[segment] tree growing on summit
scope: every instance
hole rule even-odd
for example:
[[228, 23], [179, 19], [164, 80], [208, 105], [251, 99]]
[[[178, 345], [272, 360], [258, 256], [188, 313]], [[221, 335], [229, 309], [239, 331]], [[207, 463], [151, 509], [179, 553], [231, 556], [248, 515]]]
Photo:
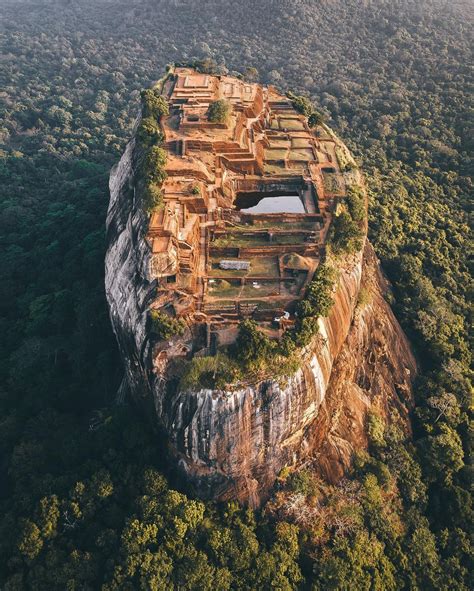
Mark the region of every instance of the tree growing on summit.
[[362, 248], [362, 242], [363, 232], [355, 221], [354, 222], [349, 213], [343, 211], [342, 213], [334, 218], [332, 230], [331, 242], [334, 252], [338, 254], [343, 253], [353, 254]]
[[364, 220], [366, 214], [365, 197], [363, 192], [361, 188], [356, 186], [350, 186], [347, 191], [347, 195], [346, 200], [349, 212], [352, 218], [356, 222], [360, 222]]
[[258, 76], [258, 70], [254, 67], [247, 67], [244, 72], [244, 79], [248, 82], [254, 82], [257, 80]]
[[163, 139], [163, 134], [159, 126], [159, 125], [153, 117], [147, 117], [142, 119], [138, 128], [137, 135], [140, 142], [146, 146], [150, 146], [156, 144], [160, 144]]
[[163, 206], [163, 194], [160, 185], [152, 182], [145, 185], [143, 192], [143, 198], [144, 208], [149, 215], [155, 210]]
[[239, 335], [235, 344], [236, 355], [239, 361], [246, 366], [254, 365], [259, 366], [266, 360], [271, 353], [273, 348], [272, 343], [268, 337], [260, 330], [256, 322], [252, 320], [243, 320], [239, 325]]
[[143, 108], [143, 117], [153, 117], [158, 120], [161, 116], [165, 116], [169, 114], [169, 108], [167, 103], [165, 99], [161, 96], [155, 90], [151, 89], [146, 89], [141, 92], [141, 97]]
[[308, 124], [310, 128], [313, 128], [317, 126], [322, 124], [324, 121], [324, 117], [321, 113], [317, 111], [313, 111], [308, 117]]
[[157, 310], [150, 310], [150, 317], [153, 331], [157, 334], [159, 339], [166, 340], [174, 336], [183, 334], [185, 330], [185, 322], [181, 319], [174, 318], [164, 313]]
[[319, 317], [317, 316], [327, 317], [333, 304], [332, 290], [334, 286], [336, 278], [336, 271], [331, 267], [327, 265], [320, 265], [316, 271], [312, 281], [309, 285], [306, 298], [311, 306], [313, 316]]
[[297, 112], [307, 117], [308, 117], [313, 113], [314, 109], [312, 103], [310, 99], [304, 96], [300, 95], [296, 95], [291, 92], [288, 92], [287, 95], [291, 101], [294, 108]]
[[230, 103], [224, 99], [220, 99], [211, 103], [208, 110], [208, 120], [213, 123], [227, 123], [229, 115], [230, 115], [231, 107]]
[[288, 92], [287, 95], [291, 101], [294, 108], [297, 112], [307, 117], [309, 127], [313, 128], [323, 123], [324, 122], [324, 118], [323, 114], [316, 110], [313, 105], [310, 99], [302, 95], [296, 95], [292, 92]]
[[164, 149], [153, 145], [147, 152], [144, 159], [142, 168], [143, 176], [146, 181], [161, 184], [166, 178], [166, 173], [164, 169], [167, 159], [167, 154]]

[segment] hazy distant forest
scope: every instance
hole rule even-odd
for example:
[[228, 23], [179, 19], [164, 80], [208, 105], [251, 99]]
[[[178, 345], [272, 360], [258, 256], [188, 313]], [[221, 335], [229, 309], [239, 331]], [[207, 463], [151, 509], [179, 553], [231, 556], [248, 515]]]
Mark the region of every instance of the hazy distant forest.
[[[472, 586], [473, 528], [469, 366], [469, 228], [467, 222], [472, 169], [471, 85], [473, 2], [452, 0], [201, 0], [92, 0], [1, 1], [2, 27], [0, 158], [0, 315], [0, 464], [0, 587], [4, 590], [292, 590], [468, 590]], [[243, 72], [254, 66], [261, 81], [307, 95], [362, 162], [370, 189], [370, 237], [394, 287], [393, 308], [413, 344], [421, 366], [412, 442], [374, 416], [369, 419], [370, 451], [355, 458], [354, 472], [339, 486], [328, 486], [307, 470], [281, 478], [269, 503], [258, 512], [193, 500], [169, 486], [160, 462], [164, 452], [148, 424], [129, 407], [113, 404], [122, 373], [105, 303], [103, 276], [109, 169], [121, 155], [139, 110], [139, 90], [161, 77], [167, 63], [195, 59], [214, 60], [218, 71]]]

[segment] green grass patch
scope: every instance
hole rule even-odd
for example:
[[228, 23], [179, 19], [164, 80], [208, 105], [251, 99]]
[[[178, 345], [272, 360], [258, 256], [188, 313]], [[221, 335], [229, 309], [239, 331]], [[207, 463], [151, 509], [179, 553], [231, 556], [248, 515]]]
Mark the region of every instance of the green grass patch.
[[212, 284], [208, 285], [208, 294], [213, 297], [221, 298], [238, 297], [242, 288], [238, 285], [233, 284], [225, 280], [218, 279]]
[[342, 185], [340, 177], [337, 173], [327, 173], [323, 172], [323, 178], [324, 190], [329, 193], [339, 193], [342, 189]]
[[277, 257], [263, 257], [254, 257], [250, 259], [251, 262], [249, 276], [256, 276], [275, 277], [279, 277], [278, 261]]
[[286, 159], [288, 152], [289, 151], [285, 148], [272, 148], [265, 150], [265, 156], [266, 160], [270, 161], [275, 160], [282, 160]]
[[234, 278], [244, 277], [247, 275], [247, 271], [243, 270], [231, 269], [224, 269], [220, 268], [219, 263], [222, 258], [216, 259], [211, 259], [211, 267], [209, 271], [209, 276], [225, 277]]
[[277, 234], [273, 236], [271, 244], [287, 245], [288, 244], [305, 244], [304, 238], [302, 234]]
[[240, 295], [241, 298], [255, 298], [256, 296], [265, 297], [275, 295], [279, 295], [279, 282], [267, 283], [260, 283], [256, 286], [253, 285], [251, 281], [247, 281], [247, 282], [242, 288]]
[[293, 130], [297, 130], [301, 131], [305, 129], [304, 126], [303, 122], [298, 119], [282, 118], [280, 120], [279, 118], [280, 128], [283, 129]]
[[270, 222], [266, 221], [254, 221], [254, 227], [258, 227], [260, 229], [276, 230], [287, 229], [295, 230], [299, 229], [304, 230], [315, 230], [315, 222], [309, 221], [274, 221]]
[[294, 149], [290, 150], [289, 156], [289, 160], [300, 161], [307, 161], [314, 160], [315, 158], [314, 154], [312, 149], [308, 148], [306, 149]]
[[[269, 310], [273, 311], [274, 310], [278, 310], [284, 307], [284, 303], [280, 300], [263, 300], [249, 299], [244, 303], [252, 305], [256, 305], [258, 310], [261, 311]], [[257, 294], [260, 295], [262, 294]]]
[[253, 245], [258, 246], [268, 243], [268, 238], [262, 234], [245, 234], [241, 231], [236, 232], [230, 232], [224, 235], [221, 235], [213, 241], [210, 246], [218, 248], [232, 247], [253, 246]]

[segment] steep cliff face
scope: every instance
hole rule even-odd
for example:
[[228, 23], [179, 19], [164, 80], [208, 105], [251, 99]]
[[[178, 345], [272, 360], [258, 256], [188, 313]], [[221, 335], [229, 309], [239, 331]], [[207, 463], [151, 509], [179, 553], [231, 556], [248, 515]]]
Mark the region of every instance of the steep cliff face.
[[[391, 407], [397, 407], [402, 421], [406, 421], [411, 399], [410, 382], [417, 368], [408, 343], [383, 296], [385, 283], [370, 244], [342, 270], [333, 308], [327, 318], [319, 320], [320, 335], [314, 344], [302, 352], [301, 368], [284, 383], [270, 380], [230, 392], [207, 390], [180, 392], [167, 383], [160, 368], [155, 364], [146, 324], [146, 312], [153, 294], [154, 284], [147, 277], [150, 249], [145, 237], [147, 220], [140, 207], [136, 207], [132, 186], [134, 163], [132, 142], [112, 172], [110, 181], [111, 199], [107, 222], [109, 246], [106, 259], [106, 288], [112, 322], [125, 364], [128, 385], [134, 400], [154, 403], [158, 425], [167, 437], [170, 453], [189, 486], [200, 496], [222, 499], [236, 498], [256, 506], [266, 496], [282, 467], [312, 458], [323, 474], [334, 480], [341, 476], [350, 463], [353, 450], [366, 445], [364, 422], [368, 409], [375, 407], [387, 417]], [[358, 306], [361, 281], [368, 295], [368, 302]], [[170, 347], [180, 345], [171, 341]]]
[[135, 141], [130, 141], [120, 161], [113, 169], [110, 176], [110, 200], [107, 218], [107, 234], [108, 248], [106, 256], [105, 284], [110, 316], [125, 367], [126, 379], [125, 389], [130, 389], [136, 399], [150, 395], [149, 369], [145, 360], [149, 358], [150, 350], [146, 328], [146, 311], [153, 293], [153, 282], [149, 281], [147, 272], [150, 253], [145, 238], [147, 218], [142, 208], [137, 205], [133, 185], [135, 162]]
[[333, 365], [327, 392], [316, 419], [306, 433], [306, 444], [310, 450], [313, 465], [325, 479], [336, 483], [350, 467], [354, 452], [367, 448], [366, 416], [369, 411], [374, 411], [388, 423], [396, 421], [406, 432], [410, 432], [409, 411], [413, 405], [412, 392], [412, 383], [417, 371], [416, 362], [407, 339], [384, 296], [389, 293], [389, 287], [371, 245], [367, 241], [364, 252], [361, 294], [346, 339]]

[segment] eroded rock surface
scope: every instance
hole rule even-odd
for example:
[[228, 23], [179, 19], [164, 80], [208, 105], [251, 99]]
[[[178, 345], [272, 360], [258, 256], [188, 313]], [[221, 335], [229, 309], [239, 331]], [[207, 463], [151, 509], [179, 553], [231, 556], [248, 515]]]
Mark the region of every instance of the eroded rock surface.
[[413, 405], [412, 392], [412, 383], [417, 371], [416, 362], [407, 339], [384, 296], [389, 292], [389, 287], [371, 245], [367, 242], [364, 253], [362, 283], [363, 294], [362, 303], [356, 307], [353, 320], [344, 343], [334, 363], [326, 396], [316, 419], [307, 433], [306, 442], [313, 460], [313, 465], [323, 477], [332, 482], [339, 480], [350, 466], [354, 452], [367, 448], [366, 416], [370, 410], [375, 411], [389, 423], [395, 420], [406, 432], [410, 432], [409, 412]]

